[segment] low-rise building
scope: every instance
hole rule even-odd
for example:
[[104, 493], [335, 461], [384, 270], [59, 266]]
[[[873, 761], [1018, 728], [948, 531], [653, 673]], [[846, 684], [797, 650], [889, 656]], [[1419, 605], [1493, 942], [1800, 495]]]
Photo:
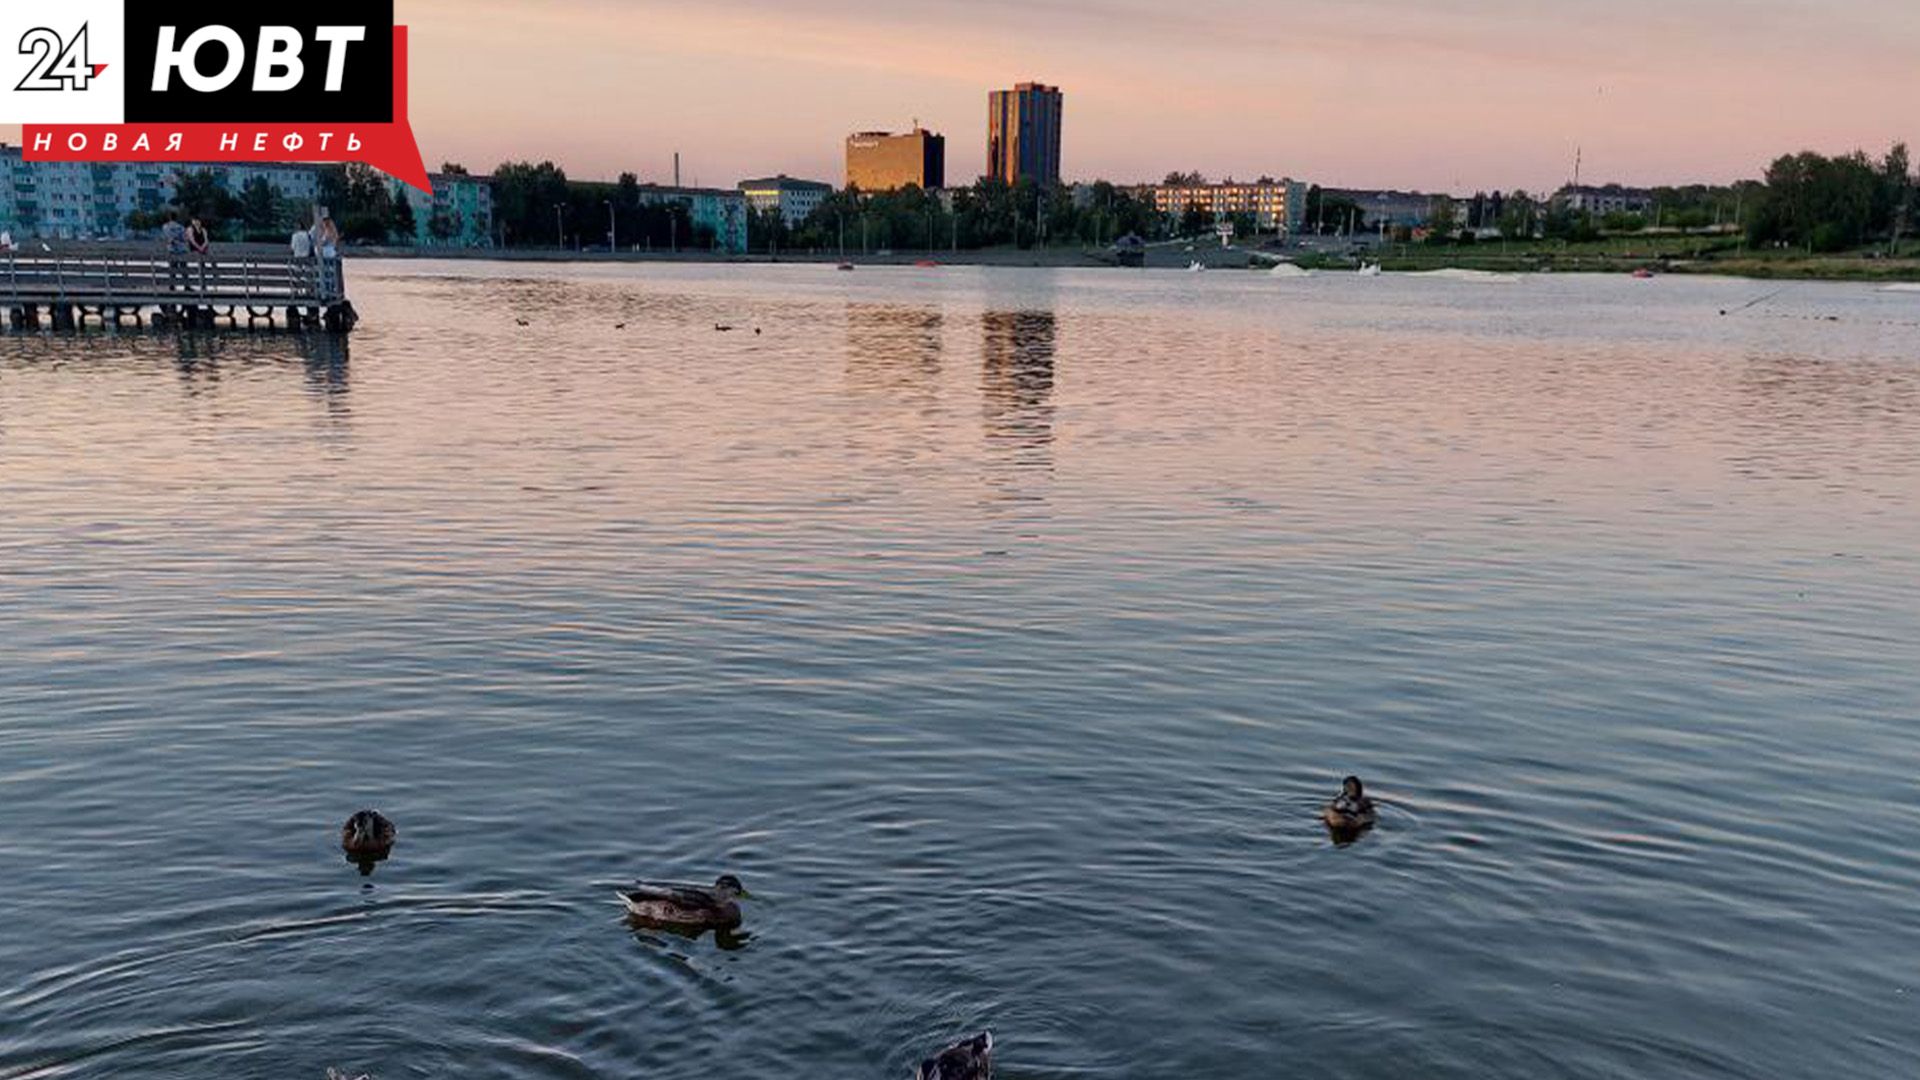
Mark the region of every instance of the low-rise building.
[[124, 240], [135, 234], [131, 220], [137, 215], [158, 216], [176, 196], [179, 176], [210, 172], [225, 190], [238, 199], [255, 179], [265, 180], [278, 198], [309, 204], [319, 195], [318, 167], [306, 165], [238, 165], [207, 163], [26, 162], [21, 147], [0, 145], [0, 226], [18, 235], [55, 239]]
[[170, 172], [174, 170], [194, 171], [211, 170], [227, 191], [239, 197], [254, 180], [264, 180], [281, 198], [308, 205], [319, 199], [320, 171], [318, 166], [274, 163], [270, 164], [216, 164], [185, 166], [147, 166]]
[[106, 216], [111, 220], [118, 199], [108, 174], [104, 183], [96, 183], [95, 168], [91, 163], [46, 162], [34, 163], [24, 162], [21, 148], [0, 144], [0, 228], [21, 236], [68, 239], [91, 238], [99, 234], [101, 203], [105, 203]]
[[[230, 195], [244, 201], [259, 182], [265, 182], [283, 219], [302, 216], [320, 199], [323, 166], [289, 163], [143, 163], [28, 162], [20, 147], [0, 144], [0, 227], [20, 238], [125, 240], [152, 230], [135, 226], [157, 220], [176, 198], [181, 177], [207, 173]], [[401, 186], [414, 211], [418, 242], [425, 246], [491, 247], [493, 227], [491, 184], [485, 178], [435, 175], [432, 196]]]
[[1568, 185], [1554, 195], [1554, 204], [1576, 214], [1589, 214], [1599, 217], [1617, 213], [1624, 214], [1650, 215], [1654, 211], [1655, 197], [1651, 191], [1624, 187], [1616, 183], [1602, 186], [1580, 186]]
[[[1323, 200], [1344, 199], [1353, 202], [1365, 216], [1367, 229], [1392, 228], [1425, 228], [1432, 220], [1435, 201], [1450, 196], [1411, 191], [1384, 189], [1344, 189], [1331, 188], [1323, 190]], [[1344, 222], [1328, 221], [1309, 225], [1324, 224], [1330, 232], [1344, 226]]]
[[1230, 180], [1219, 183], [1173, 184], [1150, 185], [1142, 191], [1159, 213], [1177, 216], [1194, 207], [1219, 217], [1235, 214], [1252, 214], [1257, 229], [1293, 231], [1300, 226], [1305, 207], [1306, 184], [1288, 179], [1263, 179], [1252, 183], [1240, 183]]
[[757, 212], [778, 211], [788, 226], [797, 226], [816, 210], [833, 192], [832, 184], [798, 179], [781, 174], [775, 177], [742, 181], [738, 186], [748, 205]]
[[678, 202], [686, 206], [693, 228], [705, 228], [711, 231], [716, 249], [732, 254], [744, 254], [747, 250], [747, 197], [739, 190], [678, 187], [647, 184], [638, 187], [638, 198], [642, 205], [661, 205]]
[[454, 173], [431, 173], [430, 178], [432, 193], [428, 194], [408, 186], [399, 188], [411, 206], [415, 227], [414, 244], [424, 247], [490, 248], [495, 245], [491, 178]]

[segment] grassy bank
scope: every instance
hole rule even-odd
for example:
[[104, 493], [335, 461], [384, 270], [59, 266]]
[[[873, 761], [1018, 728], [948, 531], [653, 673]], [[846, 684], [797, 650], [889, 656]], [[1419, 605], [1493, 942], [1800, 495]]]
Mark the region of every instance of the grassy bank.
[[[1363, 261], [1380, 263], [1388, 272], [1417, 272], [1455, 268], [1500, 272], [1627, 273], [1643, 268], [1665, 273], [1707, 274], [1766, 279], [1884, 282], [1920, 282], [1920, 257], [1883, 258], [1870, 251], [1811, 256], [1801, 252], [1745, 252], [1732, 240], [1680, 237], [1613, 239], [1583, 244], [1505, 244], [1497, 242], [1451, 246], [1393, 245], [1362, 257], [1329, 254], [1223, 249], [1213, 242], [1157, 244], [1148, 251], [1149, 267], [1179, 269], [1196, 260], [1211, 269], [1238, 269], [1285, 259], [1305, 268], [1333, 271], [1356, 270]], [[704, 263], [837, 263], [838, 253], [783, 253], [775, 260], [763, 254], [735, 255], [701, 252], [636, 254], [579, 253], [548, 249], [516, 249], [504, 251], [452, 251], [443, 249], [361, 248], [354, 253], [373, 257], [495, 260], [537, 262]], [[1105, 252], [1063, 245], [1028, 249], [1004, 248], [934, 252], [930, 260], [946, 266], [1092, 268], [1113, 263]], [[925, 253], [898, 252], [887, 255], [848, 254], [847, 261], [863, 266], [907, 266], [929, 258]]]
[[[1722, 275], [1766, 279], [1897, 282], [1920, 281], [1920, 260], [1911, 251], [1890, 259], [1879, 250], [1813, 255], [1797, 251], [1747, 251], [1733, 238], [1669, 237], [1617, 238], [1578, 244], [1558, 243], [1510, 244], [1497, 242], [1461, 245], [1393, 245], [1365, 257], [1391, 272], [1415, 272], [1455, 268], [1514, 273], [1541, 272], [1627, 273], [1644, 268], [1660, 272]], [[1295, 260], [1304, 267], [1333, 270], [1358, 268], [1361, 258], [1333, 255], [1313, 255]]]

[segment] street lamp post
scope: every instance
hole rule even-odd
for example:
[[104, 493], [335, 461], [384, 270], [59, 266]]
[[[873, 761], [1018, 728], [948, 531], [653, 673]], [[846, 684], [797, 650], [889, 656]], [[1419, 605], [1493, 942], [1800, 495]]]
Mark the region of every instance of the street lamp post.
[[610, 200], [605, 200], [605, 204], [608, 210], [609, 218], [609, 248], [610, 254], [617, 254], [617, 224], [614, 206]]
[[556, 246], [564, 250], [564, 229], [562, 221], [562, 208], [560, 204], [555, 204], [554, 209], [556, 221]]

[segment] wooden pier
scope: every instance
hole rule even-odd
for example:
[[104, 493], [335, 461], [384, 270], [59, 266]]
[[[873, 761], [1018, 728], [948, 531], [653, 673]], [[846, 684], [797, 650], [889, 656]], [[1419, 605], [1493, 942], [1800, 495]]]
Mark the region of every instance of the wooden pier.
[[272, 245], [218, 245], [207, 255], [170, 255], [163, 246], [72, 242], [44, 242], [30, 238], [0, 254], [0, 302], [13, 329], [33, 329], [49, 323], [54, 329], [72, 329], [91, 319], [106, 325], [140, 324], [144, 319], [157, 327], [212, 327], [220, 324], [324, 329], [345, 334], [358, 319], [346, 295], [342, 260], [295, 257], [285, 248]]

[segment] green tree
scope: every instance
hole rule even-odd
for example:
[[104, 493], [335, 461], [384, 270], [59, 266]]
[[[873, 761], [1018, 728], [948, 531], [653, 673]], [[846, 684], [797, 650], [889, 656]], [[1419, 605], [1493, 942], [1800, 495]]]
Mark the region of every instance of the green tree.
[[1510, 240], [1533, 239], [1538, 207], [1534, 199], [1524, 191], [1516, 190], [1505, 198], [1497, 223], [1503, 238]]
[[241, 217], [249, 237], [266, 238], [275, 234], [281, 225], [280, 214], [283, 201], [279, 191], [263, 176], [255, 176], [243, 186], [239, 201]]
[[1178, 231], [1182, 236], [1193, 237], [1205, 232], [1213, 227], [1215, 220], [1213, 211], [1203, 208], [1198, 202], [1189, 202], [1182, 211], [1179, 222]]
[[210, 232], [219, 235], [227, 235], [227, 223], [239, 219], [242, 212], [241, 204], [226, 188], [220, 176], [209, 170], [175, 173], [175, 192], [171, 207], [184, 219], [199, 218]]
[[1323, 193], [1319, 205], [1320, 214], [1318, 219], [1321, 232], [1358, 234], [1367, 231], [1368, 225], [1365, 209], [1351, 197], [1330, 195]]
[[388, 225], [389, 236], [396, 242], [405, 245], [411, 245], [416, 242], [418, 230], [418, 221], [406, 189], [400, 185], [395, 185], [390, 192], [391, 209]]
[[568, 207], [570, 195], [566, 173], [550, 160], [535, 164], [526, 162], [504, 162], [494, 170], [493, 179], [495, 220], [510, 246], [552, 246], [561, 239], [556, 232], [554, 207]]

